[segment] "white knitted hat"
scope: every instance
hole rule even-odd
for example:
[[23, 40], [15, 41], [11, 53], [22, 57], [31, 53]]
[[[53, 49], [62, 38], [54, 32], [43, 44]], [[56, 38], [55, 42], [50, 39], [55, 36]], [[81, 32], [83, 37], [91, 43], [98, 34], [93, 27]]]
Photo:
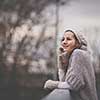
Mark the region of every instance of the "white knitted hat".
[[80, 32], [74, 31], [76, 30], [69, 29], [65, 31], [65, 32], [69, 31], [73, 33], [74, 33], [74, 34], [79, 42], [81, 46], [80, 49], [87, 50], [87, 41], [84, 35]]

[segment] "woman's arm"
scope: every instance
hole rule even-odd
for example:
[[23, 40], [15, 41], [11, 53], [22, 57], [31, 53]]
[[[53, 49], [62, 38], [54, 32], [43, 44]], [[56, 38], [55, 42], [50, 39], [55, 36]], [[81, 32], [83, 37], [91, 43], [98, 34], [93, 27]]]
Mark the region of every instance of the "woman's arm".
[[58, 88], [61, 89], [69, 89], [70, 91], [71, 87], [68, 83], [69, 82], [59, 82], [58, 84]]
[[65, 76], [67, 71], [69, 59], [69, 54], [68, 56], [67, 52], [65, 52], [61, 53], [58, 57], [58, 75], [59, 81], [64, 81], [65, 80]]
[[64, 70], [60, 68], [58, 70], [58, 75], [59, 81], [64, 81], [65, 79], [65, 74], [66, 74]]
[[71, 89], [76, 91], [84, 87], [85, 86], [84, 75], [85, 74], [84, 71], [84, 67], [88, 66], [87, 65], [86, 61], [87, 63], [86, 59], [87, 61], [88, 59], [87, 60], [83, 51], [76, 49], [77, 50], [73, 51], [70, 62], [70, 66], [66, 74], [66, 76], [65, 80], [71, 87]]
[[54, 89], [58, 89], [56, 88], [61, 89], [71, 89], [71, 87], [67, 82], [55, 81], [51, 80], [47, 80], [44, 86], [45, 89], [52, 89], [50, 90]]

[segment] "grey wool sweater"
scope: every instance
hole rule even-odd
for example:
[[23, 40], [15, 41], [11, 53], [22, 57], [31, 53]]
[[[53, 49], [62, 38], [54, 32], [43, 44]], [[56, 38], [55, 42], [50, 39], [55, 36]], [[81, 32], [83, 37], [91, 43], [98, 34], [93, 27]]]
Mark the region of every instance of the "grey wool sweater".
[[97, 98], [96, 87], [95, 81], [96, 83], [94, 69], [91, 61], [91, 57], [90, 53], [86, 50], [80, 49], [75, 49], [72, 53], [70, 57], [69, 56], [69, 61], [67, 58], [66, 61], [68, 60], [68, 63], [66, 64], [67, 70], [63, 69], [66, 68], [61, 66], [65, 66], [60, 63], [58, 70], [60, 71], [58, 71], [59, 77], [59, 84], [64, 83], [64, 84], [59, 87], [58, 85], [58, 88], [63, 88], [63, 89], [65, 88], [66, 90], [66, 86], [64, 86], [68, 84], [71, 87], [67, 88], [70, 90], [71, 95], [74, 99], [72, 100], [98, 100]]

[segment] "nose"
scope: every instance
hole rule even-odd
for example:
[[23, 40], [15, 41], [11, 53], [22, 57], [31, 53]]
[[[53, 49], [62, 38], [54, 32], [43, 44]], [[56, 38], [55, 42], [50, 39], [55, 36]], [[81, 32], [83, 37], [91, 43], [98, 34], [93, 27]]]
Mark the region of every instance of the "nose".
[[66, 45], [67, 43], [67, 41], [65, 40], [61, 42], [63, 43], [61, 44]]

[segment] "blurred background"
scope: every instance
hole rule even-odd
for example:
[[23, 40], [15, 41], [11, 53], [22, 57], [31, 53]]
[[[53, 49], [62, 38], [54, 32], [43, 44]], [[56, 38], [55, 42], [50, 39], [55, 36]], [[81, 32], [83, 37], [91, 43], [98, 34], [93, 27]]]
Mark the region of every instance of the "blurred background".
[[3, 100], [39, 100], [52, 91], [43, 90], [43, 86], [46, 80], [50, 79], [57, 80], [57, 48], [59, 47], [59, 43], [64, 31], [67, 29], [74, 29], [80, 31], [85, 34], [88, 41], [90, 45], [90, 49], [92, 53], [93, 58], [93, 63], [96, 74], [96, 79], [98, 95], [99, 99], [100, 89], [100, 85], [99, 87], [100, 81], [100, 49], [99, 45], [100, 41], [100, 7], [99, 8], [100, 1], [98, 0], [0, 0], [0, 99]]

